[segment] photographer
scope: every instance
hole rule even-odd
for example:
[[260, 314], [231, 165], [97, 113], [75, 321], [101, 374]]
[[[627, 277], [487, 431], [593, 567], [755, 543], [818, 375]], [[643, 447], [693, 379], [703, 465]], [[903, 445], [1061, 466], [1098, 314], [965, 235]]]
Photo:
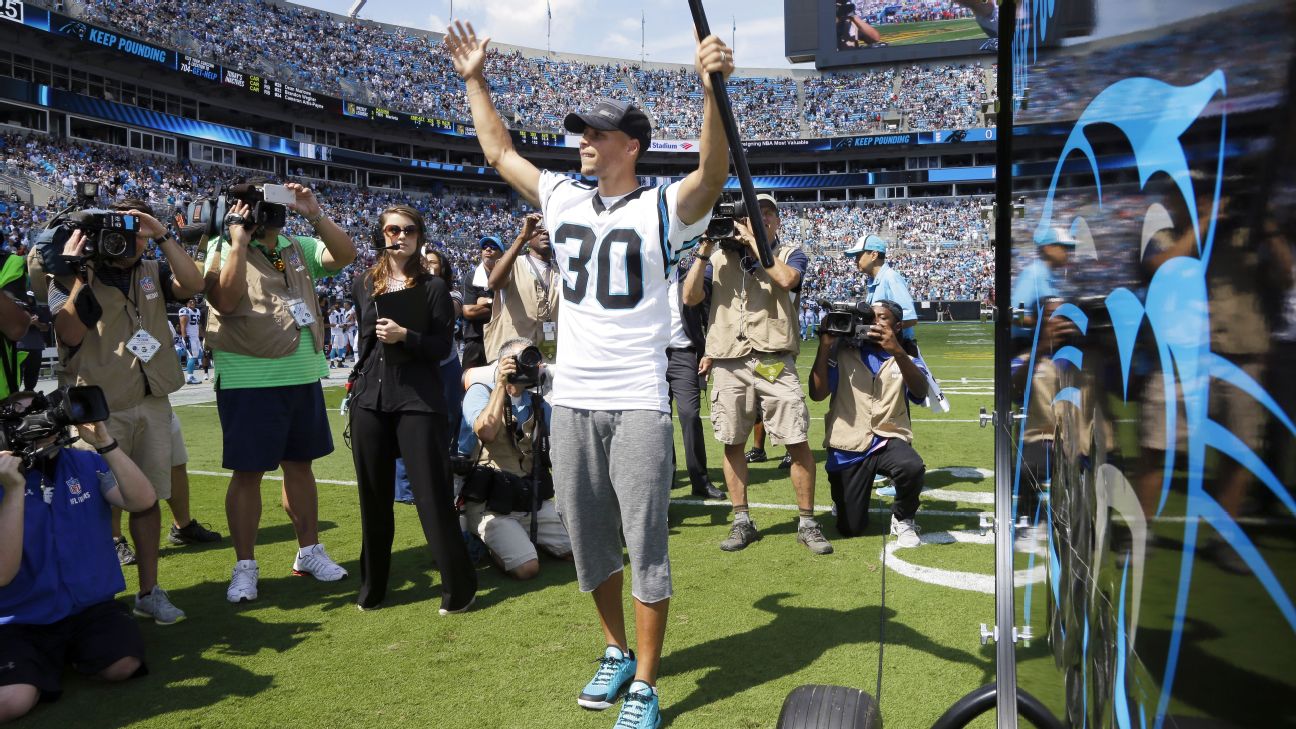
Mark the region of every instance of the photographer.
[[735, 238], [723, 242], [704, 237], [683, 286], [683, 304], [693, 306], [703, 302], [705, 280], [713, 282], [705, 356], [712, 359], [711, 419], [716, 438], [724, 445], [724, 472], [735, 517], [728, 537], [719, 545], [723, 551], [738, 551], [761, 538], [748, 512], [747, 495], [748, 467], [743, 448], [755, 422], [761, 418], [774, 444], [785, 444], [791, 459], [791, 477], [800, 511], [796, 540], [815, 554], [829, 554], [833, 550], [814, 518], [814, 460], [808, 444], [809, 414], [796, 370], [796, 356], [799, 349], [796, 300], [807, 263], [806, 255], [796, 246], [778, 244], [779, 216], [774, 196], [764, 193], [757, 196], [761, 221], [774, 248], [774, 266], [762, 268], [748, 218], [735, 214]]
[[287, 207], [305, 218], [320, 238], [282, 235], [285, 209], [241, 189], [225, 222], [229, 233], [209, 241], [206, 277], [210, 307], [207, 336], [215, 360], [217, 405], [223, 433], [223, 467], [233, 471], [225, 506], [237, 560], [226, 599], [234, 603], [256, 599], [259, 570], [254, 554], [261, 511], [261, 483], [265, 472], [283, 467], [283, 503], [293, 524], [299, 546], [293, 564], [294, 574], [309, 574], [322, 581], [337, 581], [348, 574], [329, 557], [318, 539], [318, 503], [312, 461], [333, 452], [333, 444], [320, 381], [329, 374], [323, 349], [329, 344], [314, 289], [314, 281], [338, 272], [356, 258], [355, 247], [349, 235], [325, 215], [313, 191], [293, 182], [284, 186], [295, 198]]
[[[538, 439], [543, 446], [547, 438], [535, 438], [540, 416], [546, 420], [542, 433], [547, 431], [551, 408], [533, 388], [547, 375], [540, 370], [543, 364], [537, 364], [535, 372], [524, 372], [518, 361], [518, 354], [529, 349], [538, 360], [542, 357], [529, 339], [517, 338], [505, 342], [497, 352], [494, 382], [477, 381], [468, 388], [464, 402], [464, 416], [480, 443], [475, 470], [467, 477], [463, 495], [469, 531], [478, 535], [489, 549], [492, 558], [509, 576], [523, 581], [539, 574], [538, 547], [561, 559], [571, 559], [571, 542], [555, 508], [552, 480], [549, 471], [547, 450], [536, 452], [533, 445]], [[536, 522], [534, 545], [530, 537], [533, 518]], [[534, 497], [541, 507], [534, 512]], [[532, 494], [530, 489], [540, 489], [540, 494]]]
[[872, 304], [874, 320], [864, 337], [857, 339], [840, 338], [821, 329], [819, 345], [810, 380], [810, 397], [817, 402], [832, 395], [825, 421], [826, 469], [837, 514], [837, 529], [843, 537], [859, 536], [868, 524], [870, 495], [878, 472], [891, 478], [896, 488], [890, 528], [900, 547], [915, 547], [921, 542], [914, 522], [926, 467], [911, 445], [913, 435], [908, 402], [921, 404], [928, 393], [927, 370], [912, 342], [904, 342], [901, 337], [902, 308], [887, 299]]
[[[78, 673], [119, 682], [145, 673], [143, 636], [123, 605], [112, 598], [126, 588], [110, 536], [111, 506], [134, 512], [156, 509], [156, 495], [146, 477], [112, 437], [103, 422], [76, 426], [83, 440], [99, 453], [58, 447], [47, 448], [53, 436], [31, 445], [44, 451], [28, 469], [10, 449], [0, 453], [0, 724], [28, 713], [39, 701], [59, 698], [65, 657]], [[38, 396], [25, 392], [6, 398], [0, 407], [11, 406], [15, 415], [27, 411]]]
[[556, 351], [556, 321], [562, 288], [550, 245], [550, 238], [539, 213], [531, 213], [524, 218], [523, 227], [512, 245], [495, 263], [488, 276], [488, 285], [493, 295], [490, 320], [484, 328], [484, 347], [488, 363], [493, 361], [504, 343], [517, 338], [529, 339], [551, 354]]
[[426, 237], [424, 220], [418, 211], [402, 204], [385, 209], [379, 219], [387, 249], [382, 250], [375, 265], [354, 279], [352, 295], [359, 312], [360, 348], [350, 401], [353, 458], [358, 480], [362, 530], [361, 583], [357, 604], [362, 611], [378, 608], [386, 596], [394, 530], [393, 500], [396, 457], [403, 458], [423, 532], [441, 576], [441, 615], [466, 611], [474, 602], [477, 582], [455, 515], [444, 392], [440, 376], [440, 361], [451, 351], [454, 310], [445, 280], [428, 272], [420, 250]]
[[[0, 306], [0, 337], [0, 364], [3, 368], [0, 372], [0, 398], [18, 390], [20, 386], [20, 354], [16, 343], [23, 339], [35, 322], [36, 317], [17, 302], [25, 299], [27, 271], [22, 256], [11, 253], [0, 253], [4, 263], [0, 263]], [[32, 357], [29, 352], [26, 357]]]
[[[177, 359], [170, 355], [171, 332], [166, 311], [167, 302], [182, 302], [203, 287], [199, 270], [165, 226], [149, 214], [146, 201], [126, 199], [111, 209], [139, 218], [137, 233], [119, 256], [109, 255], [96, 244], [94, 230], [73, 229], [62, 248], [62, 259], [81, 269], [68, 278], [50, 257], [49, 247], [41, 254], [47, 271], [55, 275], [49, 286], [49, 297], [65, 378], [76, 385], [96, 385], [102, 388], [110, 411], [107, 426], [127, 456], [139, 465], [159, 498], [169, 500], [177, 527], [202, 530], [188, 513], [188, 493], [173, 495], [171, 480], [172, 455], [170, 394], [181, 388], [184, 379]], [[161, 511], [157, 506], [129, 516], [129, 528], [134, 544], [140, 591], [136, 598], [134, 613], [165, 625], [184, 619], [184, 612], [172, 605], [165, 591], [157, 584]], [[141, 259], [149, 238], [158, 241], [166, 262]], [[57, 247], [57, 234], [49, 243]], [[88, 246], [97, 252], [88, 256]]]

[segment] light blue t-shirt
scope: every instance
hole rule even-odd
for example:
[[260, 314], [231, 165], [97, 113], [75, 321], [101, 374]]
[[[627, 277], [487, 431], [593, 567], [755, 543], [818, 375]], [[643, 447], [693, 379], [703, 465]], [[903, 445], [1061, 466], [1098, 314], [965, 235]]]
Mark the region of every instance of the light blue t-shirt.
[[[1011, 307], [1023, 306], [1027, 316], [1036, 317], [1041, 299], [1058, 296], [1051, 268], [1042, 260], [1037, 259], [1021, 271], [1011, 290]], [[1012, 332], [1014, 337], [1029, 337], [1033, 335], [1033, 331], [1027, 328], [1013, 325]]]
[[[917, 320], [916, 308], [905, 279], [900, 273], [885, 263], [879, 269], [877, 275], [867, 281], [868, 303], [872, 304], [881, 300], [889, 300], [894, 302], [902, 308], [902, 322], [909, 322]], [[912, 327], [903, 329], [903, 339], [913, 339], [915, 335]]]
[[[459, 453], [473, 453], [478, 443], [472, 425], [488, 405], [491, 393], [493, 388], [481, 383], [475, 383], [465, 393], [463, 404], [463, 420], [465, 426], [460, 431]], [[530, 393], [525, 393], [519, 402], [512, 403], [514, 422], [523, 423], [530, 419], [532, 410]], [[548, 402], [542, 402], [547, 427], [551, 420], [551, 408]]]

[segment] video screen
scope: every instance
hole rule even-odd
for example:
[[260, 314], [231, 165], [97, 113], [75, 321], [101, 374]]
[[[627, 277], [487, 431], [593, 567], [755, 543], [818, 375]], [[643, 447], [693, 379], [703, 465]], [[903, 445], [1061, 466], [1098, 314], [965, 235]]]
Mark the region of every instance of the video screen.
[[816, 64], [819, 68], [953, 56], [963, 56], [981, 53], [992, 54], [997, 51], [998, 8], [994, 0], [820, 0], [819, 51], [816, 55]]

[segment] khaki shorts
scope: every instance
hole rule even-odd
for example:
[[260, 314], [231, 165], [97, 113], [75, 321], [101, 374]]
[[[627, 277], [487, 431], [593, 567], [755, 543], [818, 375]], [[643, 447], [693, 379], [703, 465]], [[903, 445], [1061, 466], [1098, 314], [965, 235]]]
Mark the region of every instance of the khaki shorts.
[[[526, 512], [516, 512], [505, 515], [487, 511], [484, 504], [469, 502], [465, 508], [469, 530], [478, 535], [507, 571], [514, 570], [529, 561], [537, 559], [537, 552], [529, 537], [531, 515]], [[573, 552], [570, 539], [557, 512], [554, 502], [551, 498], [541, 505], [537, 535], [538, 545], [554, 556], [565, 557]]]
[[[1210, 390], [1207, 416], [1224, 427], [1253, 451], [1259, 450], [1263, 443], [1266, 417], [1264, 406], [1245, 392], [1221, 380], [1213, 380]], [[1150, 374], [1144, 391], [1140, 427], [1140, 445], [1147, 450], [1166, 451], [1166, 425], [1164, 377], [1159, 370]], [[1187, 421], [1184, 407], [1182, 386], [1176, 382], [1176, 451], [1184, 452], [1188, 440]], [[1262, 382], [1265, 372], [1263, 361], [1253, 357], [1241, 356], [1233, 359], [1234, 363], [1257, 383]]]
[[112, 412], [107, 422], [109, 432], [118, 443], [123, 452], [133, 460], [152, 485], [159, 500], [171, 498], [171, 471], [173, 459], [172, 409], [167, 396], [151, 396], [145, 398], [136, 406]]
[[[798, 444], [808, 441], [809, 414], [796, 369], [795, 356], [789, 353], [760, 355], [754, 353], [746, 357], [715, 360], [712, 370], [712, 386], [710, 398], [711, 421], [716, 439], [727, 446], [745, 443], [759, 415], [773, 444]], [[783, 369], [772, 382], [757, 373], [755, 368], [762, 363], [783, 363]]]
[[189, 458], [185, 445], [180, 422], [177, 415], [172, 411], [171, 420], [171, 467], [186, 466]]

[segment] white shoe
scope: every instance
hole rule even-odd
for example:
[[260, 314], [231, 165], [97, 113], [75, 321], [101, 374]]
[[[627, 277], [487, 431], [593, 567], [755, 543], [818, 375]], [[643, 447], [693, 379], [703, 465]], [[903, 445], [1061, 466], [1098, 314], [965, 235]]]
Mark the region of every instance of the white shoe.
[[891, 520], [891, 534], [896, 536], [896, 542], [899, 547], [907, 548], [920, 546], [921, 540], [919, 534], [920, 530], [913, 519], [897, 520], [893, 514]]
[[237, 562], [233, 570], [231, 581], [227, 591], [227, 600], [232, 603], [249, 602], [257, 599], [257, 584], [259, 577], [259, 568], [255, 560], [242, 560]]
[[200, 384], [200, 381], [195, 377], [189, 377], [184, 381], [188, 384]]
[[310, 575], [321, 581], [330, 582], [340, 580], [348, 576], [347, 571], [331, 559], [321, 544], [316, 544], [309, 547], [299, 549], [293, 565], [293, 574], [300, 576]]
[[167, 592], [159, 585], [155, 585], [150, 594], [146, 596], [136, 594], [133, 612], [135, 616], [143, 618], [152, 618], [159, 625], [172, 625], [185, 619], [186, 615], [170, 601]]

